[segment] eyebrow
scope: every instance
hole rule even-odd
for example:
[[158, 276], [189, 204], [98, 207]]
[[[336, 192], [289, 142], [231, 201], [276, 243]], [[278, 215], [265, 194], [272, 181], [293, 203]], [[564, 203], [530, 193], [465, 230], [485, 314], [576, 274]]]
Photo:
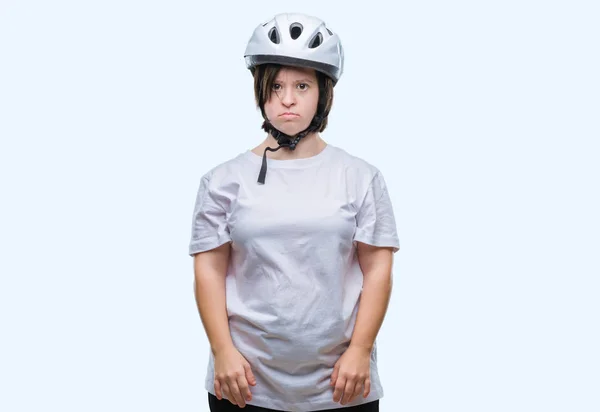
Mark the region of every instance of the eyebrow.
[[[314, 84], [314, 81], [308, 78], [303, 78], [295, 81], [295, 83], [310, 83]], [[280, 83], [283, 81], [280, 79], [275, 79], [274, 82]]]

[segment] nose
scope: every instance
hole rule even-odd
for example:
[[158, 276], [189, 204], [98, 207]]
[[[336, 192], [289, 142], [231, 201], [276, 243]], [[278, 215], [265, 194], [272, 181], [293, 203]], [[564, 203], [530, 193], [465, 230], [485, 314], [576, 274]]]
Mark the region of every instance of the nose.
[[280, 91], [280, 99], [283, 105], [287, 107], [294, 105], [296, 101], [296, 97], [293, 88], [287, 87]]

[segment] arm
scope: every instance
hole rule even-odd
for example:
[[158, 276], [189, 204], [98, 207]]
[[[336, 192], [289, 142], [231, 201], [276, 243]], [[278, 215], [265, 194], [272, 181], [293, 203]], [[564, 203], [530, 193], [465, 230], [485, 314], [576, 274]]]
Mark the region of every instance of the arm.
[[229, 326], [226, 306], [225, 283], [225, 277], [228, 265], [230, 253], [230, 244], [227, 243], [214, 249], [194, 255], [194, 271], [195, 279], [194, 283], [195, 297], [200, 316], [212, 350], [213, 354], [233, 346]]
[[217, 398], [222, 399], [224, 394], [230, 402], [243, 408], [252, 397], [249, 385], [253, 386], [257, 384], [249, 363], [236, 349], [231, 338], [226, 303], [226, 296], [225, 279], [228, 266], [231, 247], [229, 242], [214, 249], [194, 255], [195, 289], [195, 295], [198, 308], [214, 357], [214, 387]]
[[362, 392], [365, 399], [370, 392], [370, 359], [376, 336], [383, 322], [392, 290], [392, 280], [391, 273], [393, 258], [393, 250], [389, 248], [377, 247], [358, 242], [357, 250], [359, 262], [364, 276], [363, 289], [356, 320], [350, 344], [348, 348], [335, 365], [330, 384], [335, 387], [333, 395], [333, 400], [344, 405], [351, 401]]
[[390, 298], [392, 289], [392, 278], [393, 252], [391, 248], [377, 247], [358, 242], [357, 252], [360, 266], [364, 275], [363, 289], [356, 321], [350, 345], [362, 348], [371, 352], [377, 335], [383, 322]]

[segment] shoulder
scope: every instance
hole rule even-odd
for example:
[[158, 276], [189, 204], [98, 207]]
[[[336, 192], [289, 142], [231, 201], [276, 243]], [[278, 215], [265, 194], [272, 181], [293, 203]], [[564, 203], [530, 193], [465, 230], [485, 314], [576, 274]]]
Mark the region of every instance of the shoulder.
[[366, 180], [370, 182], [376, 177], [381, 174], [380, 170], [372, 163], [357, 155], [350, 153], [344, 149], [336, 146], [331, 146], [332, 153], [331, 158], [332, 162], [333, 162], [344, 171], [347, 177], [352, 177], [356, 179]]
[[221, 162], [204, 172], [201, 179], [208, 183], [219, 186], [232, 180], [242, 172], [249, 166], [247, 163], [247, 152], [242, 152], [234, 157]]
[[387, 184], [381, 170], [376, 166], [362, 157], [349, 153], [345, 150], [337, 147], [332, 148], [334, 152], [332, 159], [342, 171], [342, 175], [348, 185], [356, 190], [358, 199], [375, 199], [381, 199], [384, 194], [387, 193]]
[[239, 191], [240, 183], [240, 177], [248, 173], [247, 152], [243, 152], [234, 157], [224, 161], [210, 168], [201, 175], [200, 182], [200, 187], [199, 191], [207, 193], [215, 199], [225, 203], [229, 203], [235, 199]]

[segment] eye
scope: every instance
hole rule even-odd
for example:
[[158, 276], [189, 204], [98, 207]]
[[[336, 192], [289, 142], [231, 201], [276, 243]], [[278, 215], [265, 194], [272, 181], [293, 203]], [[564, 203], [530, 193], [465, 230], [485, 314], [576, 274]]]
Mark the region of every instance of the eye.
[[277, 83], [275, 83], [273, 84], [271, 89], [274, 91], [279, 91], [281, 89], [281, 85]]
[[305, 83], [301, 83], [296, 86], [301, 90], [305, 90], [309, 88], [308, 84]]

